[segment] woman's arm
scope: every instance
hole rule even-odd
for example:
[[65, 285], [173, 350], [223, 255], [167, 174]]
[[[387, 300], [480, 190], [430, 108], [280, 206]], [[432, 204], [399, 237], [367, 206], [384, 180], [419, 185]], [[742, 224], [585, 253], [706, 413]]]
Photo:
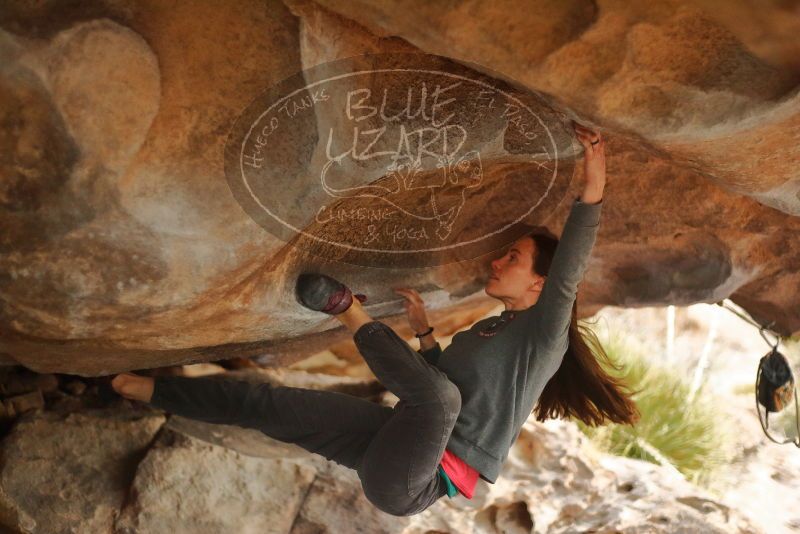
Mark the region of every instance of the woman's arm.
[[[411, 288], [394, 288], [395, 292], [401, 294], [404, 298], [404, 306], [406, 310], [410, 326], [415, 332], [420, 334], [426, 332], [429, 328], [429, 323], [425, 309], [425, 304], [418, 292]], [[417, 352], [421, 354], [426, 361], [432, 366], [436, 366], [442, 351], [432, 332], [420, 338], [420, 348]]]
[[606, 183], [606, 173], [605, 140], [602, 135], [580, 125], [573, 121], [574, 128], [576, 132], [576, 136], [584, 147], [584, 174], [586, 182], [580, 200], [585, 203], [594, 204], [601, 201]]
[[566, 348], [568, 341], [568, 329], [571, 321], [573, 304], [576, 298], [578, 285], [582, 279], [597, 236], [606, 179], [604, 140], [600, 134], [574, 123], [576, 135], [584, 147], [584, 174], [586, 181], [581, 197], [575, 199], [554, 255], [549, 272], [533, 311], [537, 343], [544, 349]]
[[602, 205], [602, 200], [594, 204], [585, 203], [576, 197], [569, 215], [554, 255], [549, 272], [537, 301], [534, 306], [533, 313], [538, 349], [549, 349], [562, 346], [566, 348], [568, 329], [571, 321], [572, 307], [577, 295], [578, 286], [583, 276], [596, 239]]
[[[418, 351], [424, 358], [427, 362], [436, 367], [438, 360], [442, 353], [441, 347], [438, 341], [433, 341], [433, 345], [429, 346], [423, 345], [422, 342], [425, 338], [421, 338], [421, 347]], [[424, 337], [432, 337], [432, 333], [431, 335]]]

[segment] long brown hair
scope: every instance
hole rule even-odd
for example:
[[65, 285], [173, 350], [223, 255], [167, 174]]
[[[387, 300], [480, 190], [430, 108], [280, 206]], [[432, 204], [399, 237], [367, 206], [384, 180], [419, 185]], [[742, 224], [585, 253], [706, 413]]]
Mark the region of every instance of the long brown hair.
[[[590, 426], [600, 426], [605, 419], [622, 424], [636, 424], [641, 414], [630, 396], [637, 392], [628, 392], [622, 380], [607, 373], [600, 361], [617, 371], [622, 370], [622, 364], [615, 366], [592, 330], [578, 323], [577, 298], [572, 306], [572, 316], [568, 331], [568, 347], [560, 367], [546, 385], [533, 412], [539, 422], [551, 418], [567, 418], [572, 415]], [[548, 274], [559, 240], [544, 227], [538, 226], [525, 235], [533, 239], [535, 245], [533, 271], [542, 277]]]

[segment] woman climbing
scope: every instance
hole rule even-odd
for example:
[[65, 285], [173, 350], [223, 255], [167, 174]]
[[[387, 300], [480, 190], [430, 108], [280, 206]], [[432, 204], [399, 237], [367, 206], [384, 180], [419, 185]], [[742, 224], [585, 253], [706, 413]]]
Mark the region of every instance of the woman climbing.
[[574, 200], [560, 240], [539, 227], [515, 241], [503, 256], [491, 262], [492, 272], [484, 291], [506, 305], [500, 315], [483, 319], [453, 337], [450, 345], [443, 351], [431, 331], [420, 295], [412, 289], [398, 288], [394, 291], [403, 296], [410, 325], [420, 340], [420, 351], [415, 351], [387, 325], [370, 317], [360, 303], [367, 298], [325, 274], [301, 273], [296, 282], [296, 298], [304, 307], [334, 316], [349, 329], [360, 352], [377, 379], [400, 400], [393, 408], [342, 393], [204, 377], [117, 375], [111, 385], [121, 396], [146, 402], [171, 413], [198, 420], [257, 429], [275, 439], [296, 445], [356, 471], [367, 499], [386, 513], [403, 517], [422, 512], [444, 495], [472, 497], [478, 478], [494, 484], [508, 453], [532, 411], [541, 422], [549, 417], [575, 417], [593, 426], [608, 420], [633, 425], [640, 415], [619, 381], [605, 372], [598, 359], [611, 363], [590, 330], [578, 330], [576, 294], [596, 238], [605, 183], [604, 141], [598, 133], [574, 123], [575, 133], [585, 149], [585, 185], [582, 195]]

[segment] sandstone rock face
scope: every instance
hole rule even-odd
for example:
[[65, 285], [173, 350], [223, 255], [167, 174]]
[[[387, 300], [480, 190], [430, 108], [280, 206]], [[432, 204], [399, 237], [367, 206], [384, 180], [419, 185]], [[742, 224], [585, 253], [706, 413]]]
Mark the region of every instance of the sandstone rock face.
[[66, 415], [54, 412], [29, 414], [0, 444], [4, 465], [0, 474], [0, 523], [16, 532], [35, 533], [68, 532], [117, 533], [164, 532], [209, 534], [218, 532], [343, 533], [507, 532], [568, 533], [580, 531], [671, 533], [675, 532], [760, 533], [745, 517], [665, 468], [635, 460], [607, 456], [595, 450], [574, 424], [556, 420], [526, 423], [495, 486], [480, 482], [473, 500], [443, 497], [423, 513], [409, 517], [392, 516], [377, 509], [364, 497], [357, 473], [290, 444], [275, 441], [255, 430], [190, 421], [173, 415], [164, 426], [164, 416], [155, 410], [130, 409], [120, 404], [115, 411], [91, 410]]
[[249, 532], [265, 531], [289, 532], [316, 474], [313, 468], [280, 460], [267, 460], [242, 456], [235, 452], [170, 433], [154, 446], [139, 467], [131, 489], [131, 496], [114, 527], [116, 532], [218, 532], [222, 531]]
[[[419, 270], [372, 269], [324, 260], [263, 230], [237, 203], [225, 179], [223, 156], [227, 135], [237, 117], [256, 95], [296, 72], [333, 60], [370, 53], [423, 52], [480, 65], [546, 99], [553, 113], [571, 116], [602, 129], [608, 141], [608, 179], [599, 238], [578, 298], [582, 316], [607, 305], [636, 306], [713, 302], [729, 296], [763, 322], [786, 334], [800, 331], [800, 68], [797, 38], [800, 22], [798, 2], [658, 1], [632, 6], [627, 2], [554, 1], [535, 9], [520, 9], [514, 1], [458, 4], [291, 0], [263, 2], [239, 0], [217, 4], [189, 1], [165, 10], [158, 2], [95, 2], [91, 7], [17, 1], [0, 13], [0, 110], [2, 114], [0, 216], [0, 355], [38, 371], [101, 375], [118, 371], [276, 352], [298, 360], [327, 342], [348, 338], [344, 331], [324, 332], [339, 323], [299, 307], [291, 294], [295, 277], [305, 269], [321, 269], [369, 295], [368, 310], [387, 321], [403, 311], [391, 287], [417, 286], [435, 309], [480, 302], [492, 254]], [[582, 182], [578, 159], [575, 179], [561, 183], [561, 201], [544, 221], [557, 235]], [[499, 196], [494, 204], [480, 197], [466, 212], [477, 222], [488, 207], [527, 201]], [[485, 176], [511, 180], [506, 164], [486, 162]]]
[[68, 532], [79, 526], [84, 533], [109, 531], [114, 518], [123, 503], [136, 466], [164, 421], [164, 416], [128, 417], [101, 411], [65, 414], [48, 412], [28, 414], [17, 423], [11, 434], [1, 444], [4, 462], [0, 476], [0, 515], [3, 525], [14, 526], [25, 532]]

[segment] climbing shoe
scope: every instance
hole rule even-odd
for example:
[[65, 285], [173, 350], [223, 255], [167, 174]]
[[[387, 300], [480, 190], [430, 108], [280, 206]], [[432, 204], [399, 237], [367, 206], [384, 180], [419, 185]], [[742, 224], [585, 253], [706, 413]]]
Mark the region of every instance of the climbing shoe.
[[354, 297], [363, 303], [367, 298], [364, 294], [353, 294], [348, 287], [330, 276], [318, 273], [302, 273], [297, 278], [295, 290], [296, 298], [301, 305], [312, 310], [321, 312], [331, 315], [336, 315], [344, 312], [351, 306]]

